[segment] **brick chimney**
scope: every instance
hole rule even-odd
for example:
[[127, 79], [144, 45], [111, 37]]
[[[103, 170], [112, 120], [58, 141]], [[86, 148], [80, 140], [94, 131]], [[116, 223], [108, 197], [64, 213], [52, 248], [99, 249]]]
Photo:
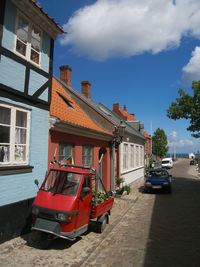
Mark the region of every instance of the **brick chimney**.
[[125, 104], [124, 107], [124, 111], [127, 111], [127, 108]]
[[63, 65], [65, 66], [60, 66], [60, 80], [64, 82], [71, 87], [72, 87], [71, 78], [71, 73], [72, 69], [67, 65]]
[[81, 93], [87, 97], [85, 98], [91, 99], [90, 90], [91, 83], [88, 81], [82, 81], [81, 84]]
[[115, 103], [114, 105], [113, 103], [113, 112], [117, 113], [119, 110], [119, 103]]

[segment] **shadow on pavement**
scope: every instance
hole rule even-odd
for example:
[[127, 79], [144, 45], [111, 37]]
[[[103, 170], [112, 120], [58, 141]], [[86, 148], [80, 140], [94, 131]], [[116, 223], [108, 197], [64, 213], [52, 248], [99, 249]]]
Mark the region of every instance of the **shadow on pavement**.
[[172, 194], [156, 194], [148, 240], [147, 244], [146, 253], [144, 264], [145, 267], [150, 266], [169, 266], [167, 267], [176, 266], [200, 266], [200, 180], [188, 178], [175, 177], [172, 179], [173, 185], [172, 190]]

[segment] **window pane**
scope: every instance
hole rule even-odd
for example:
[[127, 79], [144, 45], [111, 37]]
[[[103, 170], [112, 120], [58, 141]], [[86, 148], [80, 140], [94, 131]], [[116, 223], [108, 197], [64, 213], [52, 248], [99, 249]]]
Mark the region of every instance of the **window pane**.
[[17, 110], [16, 113], [16, 126], [22, 127], [26, 127], [27, 125], [27, 114], [28, 113], [24, 112]]
[[0, 145], [0, 162], [9, 162], [10, 160], [10, 146], [2, 145]]
[[26, 45], [20, 41], [18, 40], [17, 39], [16, 50], [16, 51], [25, 56], [26, 56]]
[[39, 53], [38, 53], [35, 51], [31, 49], [31, 60], [37, 64], [39, 64]]
[[28, 24], [23, 18], [19, 18], [18, 22], [17, 35], [18, 39], [22, 40], [25, 43], [27, 43], [28, 39]]
[[82, 164], [86, 164], [92, 166], [93, 164], [93, 147], [91, 146], [83, 146], [82, 155]]
[[18, 145], [16, 146], [15, 147], [15, 156], [14, 154], [15, 159], [14, 160], [18, 162], [24, 162], [26, 159], [26, 146], [22, 146]]
[[24, 129], [16, 128], [15, 131], [15, 144], [26, 144], [26, 130]]
[[0, 124], [5, 124], [10, 125], [10, 116], [11, 112], [10, 109], [2, 106], [0, 106]]
[[0, 124], [0, 143], [10, 143], [10, 127], [5, 126], [1, 126]]
[[40, 31], [39, 31], [33, 27], [32, 30], [32, 38], [35, 39], [40, 43], [40, 38], [41, 40], [40, 35]]
[[72, 161], [73, 163], [72, 157], [73, 159], [74, 153], [74, 148], [73, 144], [59, 144], [59, 151], [58, 160], [60, 161], [65, 160], [69, 158], [71, 163]]
[[34, 28], [32, 30], [31, 45], [32, 48], [37, 51], [40, 52], [40, 42], [41, 44], [40, 32], [38, 31]]
[[32, 38], [31, 43], [31, 47], [38, 52], [40, 52], [40, 42], [39, 42], [35, 39]]

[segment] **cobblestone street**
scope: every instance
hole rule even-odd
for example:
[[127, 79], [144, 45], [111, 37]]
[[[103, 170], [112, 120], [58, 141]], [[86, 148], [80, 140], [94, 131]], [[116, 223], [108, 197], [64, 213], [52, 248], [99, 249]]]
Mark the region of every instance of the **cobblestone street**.
[[50, 247], [44, 250], [28, 246], [26, 243], [27, 236], [13, 239], [0, 245], [0, 266], [68, 266], [170, 266], [199, 266], [200, 254], [200, 216], [199, 212], [200, 208], [200, 179], [197, 175], [195, 166], [189, 166], [189, 160], [182, 160], [175, 164], [171, 172], [173, 176], [173, 187], [172, 194], [146, 194], [142, 193], [142, 181], [135, 184], [131, 191], [131, 194], [120, 198], [116, 198], [109, 224], [103, 234], [98, 234], [92, 231], [84, 235], [75, 242], [71, 242], [61, 239], [54, 240]]

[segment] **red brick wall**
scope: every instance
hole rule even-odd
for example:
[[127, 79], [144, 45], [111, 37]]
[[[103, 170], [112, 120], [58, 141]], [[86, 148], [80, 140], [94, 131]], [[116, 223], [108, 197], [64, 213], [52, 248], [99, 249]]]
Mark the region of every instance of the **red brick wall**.
[[102, 164], [102, 178], [107, 190], [110, 190], [111, 182], [110, 158], [110, 156], [109, 146], [108, 142], [93, 139], [85, 137], [68, 134], [66, 133], [58, 132], [51, 130], [50, 129], [49, 138], [49, 143], [48, 164], [48, 168], [52, 167], [51, 166], [50, 163], [53, 159], [55, 148], [57, 148], [56, 158], [58, 161], [58, 153], [59, 143], [67, 143], [74, 144], [74, 163], [78, 165], [82, 165], [82, 146], [85, 145], [92, 145], [93, 147], [93, 166], [98, 172], [99, 151], [101, 147], [103, 147], [107, 150], [103, 157]]

